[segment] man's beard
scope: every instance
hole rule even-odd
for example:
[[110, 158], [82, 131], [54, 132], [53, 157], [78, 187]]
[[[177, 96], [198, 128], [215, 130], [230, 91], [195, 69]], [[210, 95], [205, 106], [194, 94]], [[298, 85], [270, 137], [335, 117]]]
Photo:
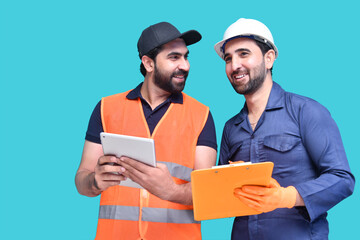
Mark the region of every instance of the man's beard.
[[[186, 79], [188, 75], [188, 71], [180, 70], [176, 71], [171, 74], [167, 74], [159, 70], [158, 69], [155, 64], [154, 74], [155, 80], [155, 84], [160, 88], [167, 92], [172, 93], [170, 94], [178, 93], [182, 92], [185, 86]], [[184, 81], [177, 83], [173, 83], [172, 78], [177, 75], [184, 75]]]
[[[236, 92], [240, 94], [246, 95], [251, 94], [257, 91], [262, 85], [265, 79], [266, 75], [266, 73], [265, 64], [263, 60], [262, 63], [256, 67], [254, 69], [254, 77], [250, 77], [250, 72], [247, 68], [247, 72], [249, 77], [249, 81], [244, 85], [240, 85], [236, 84], [231, 81], [231, 83]], [[237, 70], [239, 71], [234, 71], [234, 73], [241, 72], [241, 70]]]

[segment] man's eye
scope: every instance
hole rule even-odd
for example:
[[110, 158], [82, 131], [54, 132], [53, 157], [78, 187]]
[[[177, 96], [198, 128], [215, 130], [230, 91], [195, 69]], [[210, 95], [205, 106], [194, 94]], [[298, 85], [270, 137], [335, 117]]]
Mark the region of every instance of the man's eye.
[[246, 52], [242, 52], [238, 55], [242, 56], [246, 56], [250, 53]]
[[171, 59], [175, 60], [179, 58], [178, 56], [174, 55], [169, 57], [171, 58], [169, 59]]
[[231, 58], [229, 57], [228, 57], [224, 59], [226, 63], [227, 63], [231, 62]]

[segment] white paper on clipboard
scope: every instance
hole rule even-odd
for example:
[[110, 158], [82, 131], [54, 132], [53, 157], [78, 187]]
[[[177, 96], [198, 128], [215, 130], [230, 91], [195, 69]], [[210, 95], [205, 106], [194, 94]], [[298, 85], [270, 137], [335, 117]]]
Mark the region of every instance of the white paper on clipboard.
[[[156, 167], [156, 161], [154, 141], [153, 139], [145, 138], [123, 135], [101, 132], [100, 137], [103, 149], [104, 155], [113, 155], [117, 157], [126, 156], [137, 160], [150, 166]], [[126, 181], [121, 181], [120, 185], [125, 186], [137, 188], [144, 188], [127, 177]]]

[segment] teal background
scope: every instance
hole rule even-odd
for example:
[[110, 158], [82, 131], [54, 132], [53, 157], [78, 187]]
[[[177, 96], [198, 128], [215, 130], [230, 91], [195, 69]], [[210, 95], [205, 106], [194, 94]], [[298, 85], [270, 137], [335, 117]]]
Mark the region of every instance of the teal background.
[[[185, 92], [209, 106], [214, 117], [219, 145], [225, 121], [238, 112], [244, 104], [243, 97], [235, 93], [225, 76], [224, 63], [213, 50], [213, 45], [221, 39], [226, 28], [240, 17], [253, 18], [264, 22], [272, 31], [280, 55], [274, 66], [274, 80], [281, 84], [284, 89], [316, 99], [330, 110], [340, 129], [350, 165], [355, 177], [360, 178], [359, 122], [359, 53], [359, 18], [356, 1], [241, 1], [132, 1], [54, 1], [13, 1], [0, 1], [0, 79], [1, 163], [0, 167], [1, 199], [1, 218], [0, 230], [2, 239], [94, 239], [96, 230], [99, 198], [90, 198], [79, 195], [74, 184], [74, 177], [79, 164], [89, 117], [95, 105], [101, 97], [124, 91], [134, 87], [142, 80], [136, 46], [137, 40], [144, 28], [160, 21], [169, 21], [183, 31], [195, 28], [202, 33], [203, 39], [197, 44], [189, 47], [191, 68]], [[359, 187], [357, 183], [354, 194], [329, 211], [330, 239], [355, 239], [358, 234], [359, 198]], [[232, 218], [202, 222], [203, 239], [230, 239]]]

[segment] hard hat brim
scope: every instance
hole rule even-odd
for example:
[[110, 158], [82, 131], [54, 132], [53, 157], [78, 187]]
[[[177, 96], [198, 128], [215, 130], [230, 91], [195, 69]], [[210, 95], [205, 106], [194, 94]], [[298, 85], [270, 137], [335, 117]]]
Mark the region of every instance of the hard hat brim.
[[265, 41], [259, 40], [264, 38], [261, 37], [250, 33], [248, 34], [244, 34], [231, 37], [230, 37], [219, 42], [214, 45], [214, 48], [217, 54], [223, 59], [224, 59], [224, 44], [227, 42], [237, 38], [249, 38], [266, 44], [272, 49], [275, 51], [275, 60], [278, 56], [278, 50], [276, 46], [270, 41], [266, 39], [263, 39], [267, 41]]

